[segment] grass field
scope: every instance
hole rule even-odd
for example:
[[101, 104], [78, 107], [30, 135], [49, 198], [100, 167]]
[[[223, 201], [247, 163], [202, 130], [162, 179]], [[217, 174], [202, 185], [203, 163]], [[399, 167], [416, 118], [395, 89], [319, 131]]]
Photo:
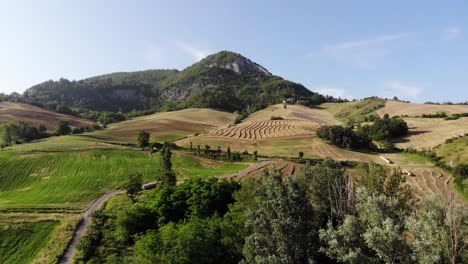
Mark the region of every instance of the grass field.
[[375, 113], [379, 109], [385, 106], [385, 100], [380, 98], [368, 98], [366, 99], [357, 101], [342, 103], [326, 103], [321, 105], [322, 108], [329, 112], [342, 121], [360, 122], [364, 121], [365, 116], [371, 115]]
[[384, 108], [379, 109], [377, 112], [381, 117], [385, 114], [389, 114], [391, 116], [400, 116], [404, 115], [413, 116], [420, 116], [424, 114], [435, 114], [438, 112], [446, 112], [447, 114], [462, 113], [468, 113], [468, 105], [444, 105], [424, 104], [408, 103], [397, 101], [387, 101]]
[[[16, 146], [0, 152], [0, 209], [15, 208], [52, 208], [83, 209], [101, 194], [122, 186], [131, 173], [141, 173], [146, 181], [154, 181], [160, 172], [161, 158], [159, 154], [151, 155], [146, 152], [119, 147], [113, 148], [111, 144], [96, 142], [84, 137], [72, 136], [68, 137], [54, 138], [35, 143]], [[179, 178], [185, 178], [193, 176], [211, 176], [236, 172], [248, 166], [249, 164], [218, 162], [197, 157], [177, 151], [172, 158]], [[81, 146], [77, 151], [67, 147], [75, 144]], [[96, 148], [96, 143], [103, 148]]]
[[461, 163], [468, 164], [468, 135], [466, 135], [461, 137], [454, 139], [449, 143], [438, 146], [435, 150], [438, 156], [443, 157], [443, 160], [451, 166], [455, 166]]
[[53, 112], [34, 106], [26, 104], [15, 103], [7, 102], [0, 102], [0, 124], [5, 122], [12, 121], [21, 121], [32, 124], [37, 125], [43, 124], [47, 127], [48, 131], [53, 131], [56, 123], [60, 120], [64, 120], [69, 122], [71, 126], [76, 127], [86, 126], [90, 126], [94, 125], [94, 122], [89, 120]]
[[0, 223], [0, 263], [4, 264], [31, 263], [42, 249], [46, 247], [49, 242], [52, 235], [53, 231], [59, 223], [55, 221], [42, 221], [38, 222], [16, 223]]
[[101, 139], [130, 143], [136, 143], [137, 136], [140, 130], [144, 130], [151, 133], [151, 141], [170, 141], [198, 133], [202, 133], [212, 131], [233, 124], [236, 116], [235, 114], [209, 109], [187, 109], [178, 111], [158, 113], [152, 115], [144, 116], [118, 123], [112, 124], [106, 129], [91, 134]]
[[400, 148], [430, 149], [440, 144], [444, 143], [446, 139], [456, 137], [468, 133], [468, 118], [464, 117], [456, 120], [445, 120], [442, 118], [403, 118], [408, 124], [409, 130], [409, 134], [408, 136], [396, 141], [396, 146]]

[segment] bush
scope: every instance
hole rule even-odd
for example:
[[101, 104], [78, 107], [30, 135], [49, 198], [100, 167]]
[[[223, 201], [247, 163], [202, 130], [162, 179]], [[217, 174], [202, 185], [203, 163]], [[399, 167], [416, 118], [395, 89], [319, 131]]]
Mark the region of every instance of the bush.
[[270, 120], [283, 120], [284, 118], [277, 116], [272, 116], [271, 115]]
[[68, 135], [72, 131], [68, 121], [65, 121], [61, 120], [57, 122], [55, 129], [55, 133], [58, 135]]

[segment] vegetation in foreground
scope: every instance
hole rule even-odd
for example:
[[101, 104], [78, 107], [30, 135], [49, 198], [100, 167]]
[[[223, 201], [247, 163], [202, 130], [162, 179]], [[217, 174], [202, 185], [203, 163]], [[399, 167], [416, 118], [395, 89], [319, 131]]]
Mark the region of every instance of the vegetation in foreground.
[[7, 264], [26, 263], [30, 263], [36, 258], [38, 253], [49, 243], [53, 230], [59, 223], [55, 221], [41, 221], [39, 222], [13, 223], [0, 223], [0, 263]]
[[301, 176], [285, 178], [278, 172], [267, 174], [259, 181], [253, 179], [240, 183], [210, 178], [193, 178], [179, 185], [160, 179], [162, 183], [157, 189], [139, 196], [135, 201], [124, 195], [110, 201], [94, 220], [90, 231], [80, 244], [78, 263], [115, 262], [136, 263], [348, 263], [464, 263], [467, 259], [466, 243], [467, 231], [467, 209], [450, 201], [446, 203], [436, 200], [429, 200], [415, 212], [409, 205], [410, 190], [401, 175], [374, 164], [361, 164], [358, 168], [359, 173], [352, 177], [332, 160], [327, 160], [322, 164], [305, 167]]

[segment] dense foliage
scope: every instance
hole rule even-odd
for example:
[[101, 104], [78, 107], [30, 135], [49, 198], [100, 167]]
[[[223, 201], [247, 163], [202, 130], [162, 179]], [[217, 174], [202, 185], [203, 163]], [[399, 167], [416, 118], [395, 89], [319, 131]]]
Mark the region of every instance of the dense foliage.
[[372, 125], [365, 125], [361, 127], [361, 128], [357, 130], [363, 134], [367, 134], [371, 138], [375, 140], [390, 140], [399, 137], [404, 136], [408, 134], [408, 127], [406, 121], [400, 118], [396, 117], [390, 118], [387, 114], [382, 118], [377, 118], [373, 121]]
[[332, 144], [343, 148], [354, 149], [361, 149], [365, 148], [370, 149], [374, 148], [371, 139], [365, 134], [356, 132], [351, 128], [338, 125], [326, 125], [328, 126], [323, 126], [316, 130], [316, 134], [318, 137], [328, 141]]
[[390, 140], [399, 137], [404, 136], [408, 134], [408, 127], [406, 121], [397, 117], [390, 118], [387, 114], [382, 119], [378, 117], [373, 118], [373, 122], [371, 125], [357, 126], [357, 130], [350, 127], [344, 127], [339, 125], [329, 126], [322, 126], [316, 131], [316, 135], [321, 138], [328, 141], [332, 144], [336, 145], [342, 148], [355, 149], [375, 149], [375, 145], [372, 142], [372, 140], [382, 141], [388, 143], [383, 146], [391, 145]]
[[375, 164], [360, 164], [351, 177], [338, 163], [328, 159], [321, 164], [304, 166], [302, 175], [286, 178], [278, 172], [264, 175], [261, 181], [250, 179], [241, 184], [226, 180], [194, 178], [177, 185], [162, 185], [150, 193], [140, 196], [135, 203], [124, 196], [96, 216], [91, 229], [80, 245], [80, 262], [97, 263], [103, 262], [114, 263], [463, 263], [468, 259], [465, 246], [467, 211], [461, 204], [431, 200], [424, 203], [421, 209], [410, 211], [409, 198], [410, 190], [399, 173]]
[[19, 144], [42, 138], [47, 136], [45, 126], [41, 125], [38, 127], [33, 126], [29, 124], [22, 122], [15, 121], [11, 121], [0, 125], [0, 146], [4, 147], [9, 146], [15, 144]]

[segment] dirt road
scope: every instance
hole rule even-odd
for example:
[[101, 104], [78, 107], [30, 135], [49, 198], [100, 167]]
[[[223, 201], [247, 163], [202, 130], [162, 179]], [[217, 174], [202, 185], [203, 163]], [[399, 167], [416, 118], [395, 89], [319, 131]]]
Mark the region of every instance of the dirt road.
[[92, 219], [92, 215], [101, 207], [103, 203], [110, 199], [112, 197], [116, 195], [126, 192], [122, 190], [117, 190], [103, 195], [94, 202], [85, 212], [83, 216], [83, 220], [79, 223], [74, 235], [72, 239], [64, 253], [60, 258], [59, 261], [60, 264], [66, 264], [71, 263], [76, 253], [77, 249], [77, 245], [80, 240], [86, 233], [88, 229]]

